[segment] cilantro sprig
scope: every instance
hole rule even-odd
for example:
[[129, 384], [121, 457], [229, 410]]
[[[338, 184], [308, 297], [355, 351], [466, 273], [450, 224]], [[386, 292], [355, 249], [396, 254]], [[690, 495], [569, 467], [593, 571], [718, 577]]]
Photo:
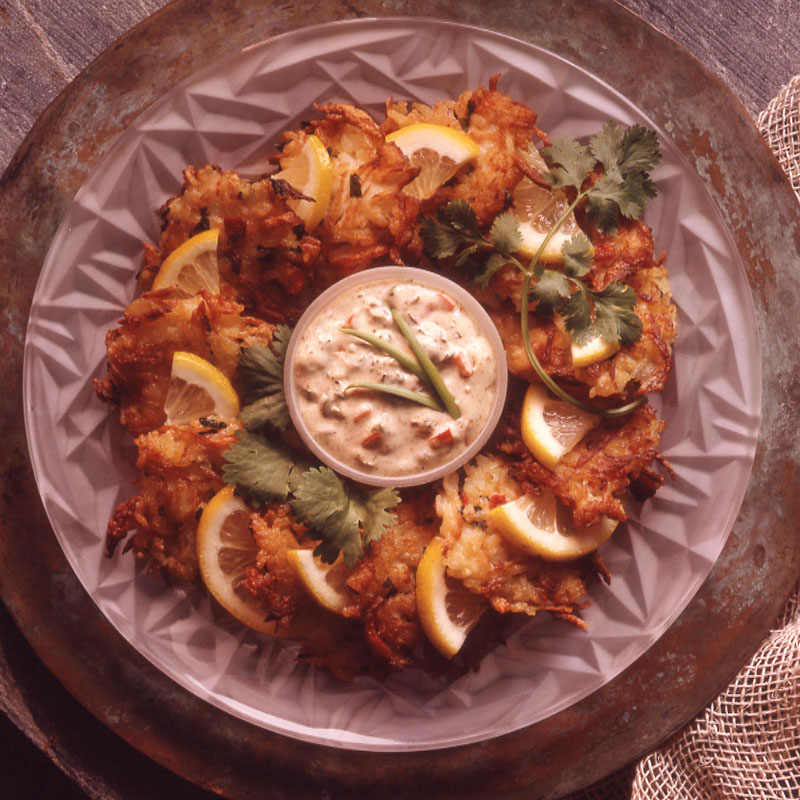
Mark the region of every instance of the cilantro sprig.
[[305, 472], [300, 485], [294, 493], [291, 506], [300, 520], [306, 522], [324, 536], [313, 553], [327, 563], [333, 563], [341, 550], [345, 564], [352, 567], [362, 555], [368, 543], [379, 539], [394, 520], [394, 514], [390, 511], [400, 503], [400, 497], [396, 490], [390, 488], [363, 490], [350, 483], [345, 483], [328, 467], [318, 467]]
[[327, 563], [333, 563], [341, 550], [347, 566], [353, 566], [369, 543], [380, 538], [395, 518], [391, 510], [400, 502], [399, 494], [391, 488], [369, 491], [344, 480], [327, 467], [323, 467], [278, 439], [273, 432], [289, 429], [291, 423], [283, 387], [284, 360], [292, 329], [281, 324], [276, 329], [270, 346], [253, 345], [244, 350], [237, 369], [244, 388], [244, 402], [239, 417], [246, 430], [237, 431], [236, 442], [224, 453], [223, 480], [256, 506], [272, 502], [288, 502], [299, 520], [308, 524], [321, 539], [314, 553]]
[[391, 488], [367, 490], [344, 480], [327, 467], [319, 466], [284, 444], [273, 441], [262, 433], [238, 431], [236, 441], [224, 454], [223, 480], [256, 505], [272, 502], [288, 502], [299, 520], [308, 524], [321, 539], [313, 553], [327, 563], [333, 563], [341, 552], [347, 566], [353, 566], [371, 542], [378, 540], [395, 519], [392, 510], [401, 502], [398, 492]]
[[244, 403], [239, 415], [241, 421], [250, 431], [268, 425], [277, 430], [286, 430], [290, 424], [290, 418], [284, 392], [283, 373], [284, 360], [292, 329], [285, 325], [278, 325], [273, 335], [273, 340], [270, 346], [253, 345], [245, 349], [238, 365], [238, 371], [244, 388], [243, 399]]
[[592, 243], [582, 231], [562, 244], [563, 269], [546, 269], [540, 261], [550, 241], [579, 204], [584, 203], [587, 216], [601, 232], [614, 233], [620, 217], [640, 220], [647, 201], [657, 193], [649, 174], [661, 158], [655, 133], [637, 124], [626, 128], [610, 121], [585, 145], [571, 138], [559, 138], [541, 152], [551, 168], [543, 177], [554, 190], [566, 190], [574, 197], [546, 234], [527, 266], [516, 257], [523, 243], [517, 218], [508, 210], [495, 218], [486, 237], [472, 208], [466, 201], [453, 201], [439, 212], [439, 219], [425, 218], [421, 230], [427, 252], [434, 258], [453, 258], [456, 267], [471, 267], [476, 283], [484, 288], [496, 273], [510, 263], [523, 274], [520, 326], [526, 355], [542, 381], [555, 395], [586, 411], [615, 417], [628, 414], [644, 402], [644, 397], [613, 409], [599, 409], [578, 400], [557, 384], [542, 367], [529, 341], [529, 313], [532, 302], [538, 315], [563, 315], [568, 332], [579, 345], [597, 335], [609, 342], [630, 344], [640, 339], [643, 326], [635, 311], [636, 293], [630, 285], [614, 280], [599, 292], [584, 280], [593, 265]]
[[[661, 156], [655, 132], [637, 124], [625, 128], [610, 120], [604, 126], [601, 132], [592, 137], [587, 146], [567, 137], [555, 139], [551, 145], [543, 149], [542, 154], [550, 166], [550, 171], [542, 177], [555, 189], [572, 189], [577, 193], [570, 210], [586, 199], [587, 213], [601, 232], [614, 233], [620, 215], [629, 219], [640, 219], [648, 200], [656, 196], [656, 186], [649, 176], [652, 169], [660, 162]], [[586, 184], [589, 177], [593, 175], [596, 162], [602, 165], [602, 176]]]

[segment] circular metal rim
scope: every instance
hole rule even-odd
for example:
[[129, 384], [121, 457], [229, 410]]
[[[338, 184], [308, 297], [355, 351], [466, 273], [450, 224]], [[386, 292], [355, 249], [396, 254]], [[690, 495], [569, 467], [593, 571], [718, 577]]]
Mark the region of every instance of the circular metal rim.
[[[613, 2], [576, 2], [542, 18], [526, 7], [527, 24], [516, 24], [513, 14], [491, 20], [478, 1], [462, 4], [458, 20], [487, 27], [541, 45], [587, 68], [627, 96], [661, 125], [682, 120], [672, 137], [703, 179], [730, 227], [751, 282], [766, 360], [763, 427], [751, 484], [726, 549], [696, 599], [654, 647], [608, 687], [549, 720], [491, 742], [431, 754], [349, 756], [346, 766], [329, 748], [306, 745], [298, 762], [296, 743], [230, 719], [177, 689], [134, 653], [101, 618], [69, 572], [43, 517], [17, 423], [21, 341], [10, 312], [24, 311], [52, 233], [83, 178], [132, 118], [167, 87], [202, 67], [206, 54], [187, 52], [192, 24], [213, 14], [220, 57], [255, 39], [301, 26], [308, 16], [311, 3], [296, 3], [289, 15], [251, 0], [207, 5], [178, 0], [128, 33], [74, 81], [47, 109], [2, 177], [2, 252], [18, 254], [18, 263], [2, 265], [3, 289], [13, 301], [0, 324], [7, 392], [1, 409], [10, 444], [1, 461], [6, 487], [2, 508], [2, 597], [37, 653], [73, 695], [103, 722], [136, 747], [191, 780], [233, 797], [263, 796], [265, 774], [271, 775], [272, 797], [312, 796], [325, 788], [335, 796], [353, 789], [407, 792], [407, 776], [423, 773], [431, 794], [528, 795], [534, 783], [541, 797], [551, 797], [601, 778], [679, 728], [717, 693], [761, 641], [795, 582], [800, 564], [800, 548], [789, 529], [798, 512], [797, 453], [786, 425], [800, 404], [793, 380], [798, 355], [789, 347], [793, 309], [780, 309], [777, 286], [798, 288], [790, 266], [798, 257], [794, 192], [746, 113], [728, 90], [680, 47]], [[664, 53], [661, 80], [671, 87], [661, 94], [629, 68], [654, 52]], [[331, 19], [372, 14], [380, 4], [362, 3], [325, 9]], [[603, 49], [629, 40], [633, 54], [623, 68], [601, 57]], [[159, 79], [117, 96], [123, 82], [161, 66]], [[704, 655], [703, 672], [694, 663], [675, 665], [681, 643]], [[37, 565], [17, 540], [24, 522], [32, 529]], [[424, 5], [425, 12], [444, 18], [455, 17], [444, 2]], [[43, 575], [49, 591], [45, 597], [31, 597], [33, 587]], [[76, 133], [75, 124], [88, 113], [98, 123]], [[751, 219], [768, 220], [767, 245]], [[583, 744], [583, 759], [570, 758], [576, 740]], [[658, 692], [647, 677], [662, 674], [663, 688]], [[417, 14], [423, 6], [407, 2], [402, 10]], [[145, 702], [166, 696], [170, 708]], [[603, 724], [602, 743], [590, 733]], [[621, 712], [635, 698], [635, 714]], [[216, 763], [208, 763], [209, 747], [217, 754]], [[164, 70], [164, 52], [175, 55]], [[724, 131], [711, 122], [724, 117]], [[364, 789], [365, 774], [374, 780]]]

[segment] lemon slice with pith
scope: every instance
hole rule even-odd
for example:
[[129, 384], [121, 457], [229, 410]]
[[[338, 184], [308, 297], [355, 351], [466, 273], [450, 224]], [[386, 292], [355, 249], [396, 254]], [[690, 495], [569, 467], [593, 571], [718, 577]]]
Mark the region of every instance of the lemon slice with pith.
[[569, 511], [558, 503], [551, 490], [545, 488], [540, 496], [524, 496], [514, 501], [496, 507], [489, 512], [490, 524], [498, 530], [511, 542], [524, 550], [549, 561], [567, 561], [579, 558], [593, 551], [609, 538], [617, 526], [617, 521], [605, 516], [588, 528], [578, 528], [572, 523]]
[[201, 576], [206, 586], [218, 603], [237, 619], [250, 627], [267, 634], [276, 634], [276, 623], [266, 619], [266, 611], [260, 608], [258, 603], [242, 584], [247, 567], [255, 566], [258, 548], [250, 529], [250, 510], [242, 499], [236, 496], [232, 487], [225, 487], [212, 498], [204, 509], [199, 522], [196, 537], [196, 549]]
[[172, 366], [164, 407], [168, 424], [185, 425], [201, 417], [214, 417], [231, 422], [238, 415], [240, 406], [238, 396], [227, 377], [217, 368], [204, 359], [191, 353], [177, 350], [173, 355]]
[[[512, 194], [511, 214], [518, 220], [522, 243], [520, 252], [530, 257], [534, 256], [545, 239], [548, 232], [569, 207], [569, 201], [561, 189], [548, 189], [525, 176], [519, 181]], [[563, 261], [562, 246], [581, 230], [571, 211], [558, 230], [550, 239], [540, 255], [540, 261], [554, 263]], [[543, 175], [548, 172], [548, 166], [537, 149], [532, 145], [526, 150], [518, 153], [520, 158]]]
[[308, 592], [319, 605], [328, 610], [341, 615], [349, 601], [345, 582], [352, 570], [345, 565], [341, 556], [332, 564], [327, 564], [314, 556], [311, 549], [294, 549], [287, 551], [287, 559]]
[[416, 606], [422, 627], [427, 637], [438, 651], [448, 659], [456, 655], [463, 645], [468, 634], [488, 606], [483, 598], [468, 591], [456, 581], [447, 576], [442, 543], [440, 539], [432, 539], [427, 546], [416, 571]]
[[549, 469], [553, 470], [562, 456], [575, 446], [599, 421], [599, 417], [581, 410], [566, 402], [554, 398], [542, 384], [531, 384], [526, 392], [523, 402], [521, 417], [521, 431], [523, 442], [538, 460]]
[[[544, 241], [549, 231], [566, 210], [569, 204], [563, 192], [559, 190], [549, 190], [537, 184], [528, 177], [523, 177], [513, 191], [511, 213], [518, 220], [522, 243], [520, 252], [530, 257], [534, 256]], [[571, 211], [556, 233], [550, 238], [540, 256], [540, 261], [554, 263], [563, 261], [562, 246], [581, 230]]]
[[432, 196], [441, 185], [451, 178], [466, 164], [476, 159], [480, 154], [480, 147], [468, 136], [457, 129], [426, 123], [417, 123], [399, 129], [386, 136], [386, 141], [394, 143], [403, 153], [411, 165], [420, 169], [419, 174], [402, 189], [404, 193], [423, 200]]
[[573, 341], [571, 345], [571, 350], [573, 367], [584, 367], [605, 360], [615, 354], [620, 348], [619, 342], [608, 342], [598, 335], [588, 339], [585, 343], [580, 345]]
[[153, 284], [153, 290], [159, 290], [172, 286], [176, 286], [190, 294], [194, 294], [203, 289], [217, 295], [220, 291], [217, 252], [219, 234], [218, 230], [207, 230], [193, 236], [169, 254], [160, 267]]
[[306, 230], [310, 232], [321, 222], [327, 210], [330, 200], [333, 182], [333, 168], [330, 156], [324, 144], [317, 136], [312, 134], [308, 136], [299, 154], [295, 157], [281, 159], [281, 170], [271, 177], [284, 180], [295, 189], [310, 199], [289, 199], [286, 204], [303, 220]]

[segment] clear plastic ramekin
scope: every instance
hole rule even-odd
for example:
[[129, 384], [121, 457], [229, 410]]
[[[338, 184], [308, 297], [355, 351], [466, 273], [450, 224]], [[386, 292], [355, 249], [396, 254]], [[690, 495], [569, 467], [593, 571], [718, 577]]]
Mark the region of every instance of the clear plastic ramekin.
[[[284, 368], [284, 387], [291, 419], [301, 439], [311, 452], [337, 473], [366, 485], [405, 487], [431, 482], [453, 471], [479, 453], [495, 429], [503, 409], [506, 395], [508, 378], [503, 343], [495, 326], [485, 310], [475, 298], [455, 282], [427, 270], [403, 266], [392, 266], [367, 269], [339, 281], [315, 299], [300, 318], [294, 330], [287, 349]], [[471, 444], [448, 461], [417, 473], [397, 475], [361, 470], [334, 457], [312, 437], [298, 406], [298, 388], [295, 382], [294, 360], [298, 345], [307, 329], [312, 325], [320, 312], [342, 294], [358, 287], [391, 280], [398, 281], [411, 281], [437, 290], [456, 300], [475, 323], [489, 342], [493, 352], [496, 372], [495, 387], [490, 413], [484, 426]]]

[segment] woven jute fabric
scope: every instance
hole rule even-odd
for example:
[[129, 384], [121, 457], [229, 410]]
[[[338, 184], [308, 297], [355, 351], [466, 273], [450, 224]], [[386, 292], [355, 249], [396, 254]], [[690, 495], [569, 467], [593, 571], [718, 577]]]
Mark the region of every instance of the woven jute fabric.
[[[568, 800], [797, 800], [800, 796], [800, 583], [795, 589], [775, 627], [749, 662], [715, 701], [683, 730], [638, 763], [573, 796]], [[780, 162], [800, 200], [800, 74], [786, 85], [757, 118], [758, 127]]]

